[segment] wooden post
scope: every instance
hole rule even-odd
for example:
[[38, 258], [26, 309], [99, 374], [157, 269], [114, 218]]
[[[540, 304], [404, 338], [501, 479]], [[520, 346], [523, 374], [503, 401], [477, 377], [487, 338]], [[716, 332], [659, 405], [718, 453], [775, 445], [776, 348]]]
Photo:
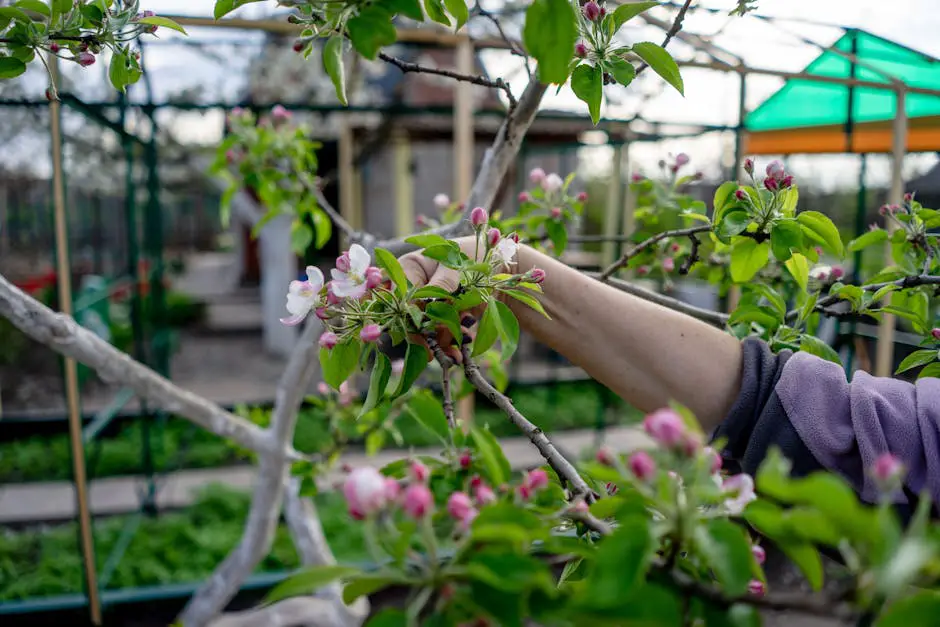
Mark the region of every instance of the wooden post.
[[[474, 119], [472, 86], [465, 82], [457, 82], [454, 89], [454, 197], [464, 202], [470, 194], [474, 170], [473, 164], [474, 148]], [[474, 45], [466, 34], [458, 41], [455, 52], [457, 71], [464, 74], [474, 74]], [[459, 400], [457, 408], [457, 417], [467, 427], [472, 423], [474, 414], [474, 395], [470, 394]], [[492, 211], [493, 207], [486, 207], [487, 211]]]
[[[349, 122], [344, 118], [341, 122], [341, 127], [339, 132], [338, 151], [340, 213], [347, 222], [355, 228], [360, 228], [356, 207], [359, 194], [357, 189], [356, 170], [354, 162], [355, 156], [355, 144], [353, 130]], [[347, 248], [349, 243], [344, 235], [341, 240], [341, 248]]]
[[[90, 615], [93, 624], [101, 626], [102, 620], [96, 572], [96, 560], [87, 489], [87, 481], [83, 442], [77, 365], [74, 359], [63, 358], [72, 462], [79, 520], [80, 536]], [[68, 235], [68, 226], [65, 205], [61, 120], [61, 107], [58, 100], [51, 100], [49, 105], [52, 154], [54, 221], [57, 270], [58, 299], [61, 312], [69, 316], [73, 314]], [[52, 80], [58, 82], [58, 67], [57, 58], [50, 54], [48, 61]]]
[[[617, 235], [620, 225], [619, 214], [622, 210], [621, 198], [623, 161], [623, 144], [618, 144], [613, 147], [613, 153], [611, 161], [611, 170], [608, 187], [607, 203], [603, 229], [604, 236], [610, 237]], [[606, 267], [613, 263], [617, 255], [617, 247], [615, 242], [607, 241], [603, 243], [602, 254], [602, 266]]]
[[[624, 187], [621, 224], [621, 234], [628, 235], [633, 233], [636, 228], [636, 219], [635, 215], [636, 203], [636, 197], [630, 186], [633, 174], [630, 159], [630, 143], [626, 140], [621, 149], [622, 170], [627, 174], [627, 183]], [[618, 257], [629, 244], [619, 243], [614, 248]], [[627, 277], [632, 277], [632, 271], [628, 269], [624, 271]]]
[[[906, 94], [904, 88], [900, 86], [896, 93], [896, 114], [893, 124], [892, 163], [892, 175], [889, 202], [893, 204], [901, 204], [903, 200], [904, 189], [903, 174], [903, 163], [906, 152], [908, 123], [906, 109]], [[879, 324], [876, 349], [875, 368], [875, 376], [882, 377], [889, 377], [893, 374], [894, 348], [896, 319], [893, 314], [884, 314]], [[890, 244], [886, 244], [886, 260], [888, 264], [893, 263]], [[889, 234], [894, 231], [895, 227], [892, 221], [887, 221]], [[886, 298], [886, 302], [890, 303], [890, 294]]]
[[396, 128], [392, 134], [393, 158], [393, 180], [395, 199], [396, 223], [396, 236], [403, 237], [413, 232], [415, 220], [414, 211], [414, 184], [412, 172], [412, 153], [409, 136], [402, 128]]

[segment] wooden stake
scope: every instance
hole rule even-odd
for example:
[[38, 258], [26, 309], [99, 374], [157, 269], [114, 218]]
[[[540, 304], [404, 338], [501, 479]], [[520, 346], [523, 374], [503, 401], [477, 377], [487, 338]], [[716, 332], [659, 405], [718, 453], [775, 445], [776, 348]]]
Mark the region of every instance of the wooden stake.
[[[613, 147], [613, 155], [611, 161], [611, 172], [609, 180], [607, 203], [603, 228], [604, 235], [611, 236], [616, 235], [620, 227], [618, 214], [622, 212], [621, 196], [622, 182], [622, 168], [623, 146], [619, 144]], [[603, 267], [607, 267], [616, 260], [616, 244], [612, 241], [603, 243], [603, 251], [602, 255]]]
[[414, 231], [415, 222], [414, 207], [414, 184], [411, 167], [412, 153], [410, 139], [406, 131], [397, 127], [392, 134], [393, 158], [393, 182], [395, 197], [396, 223], [396, 236], [401, 237], [407, 236]]

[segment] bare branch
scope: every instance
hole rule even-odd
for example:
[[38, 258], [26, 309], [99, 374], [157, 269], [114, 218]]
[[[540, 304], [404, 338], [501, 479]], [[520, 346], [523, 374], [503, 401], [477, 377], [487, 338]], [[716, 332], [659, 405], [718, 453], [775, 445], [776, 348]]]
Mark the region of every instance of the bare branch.
[[527, 74], [531, 78], [533, 74], [530, 63], [530, 57], [519, 44], [520, 43], [508, 37], [500, 21], [496, 15], [482, 8], [478, 1], [472, 12], [472, 13], [489, 20], [496, 28], [500, 36], [509, 47], [512, 54], [523, 58]]
[[[221, 437], [226, 438], [259, 454], [272, 451], [276, 448], [262, 429], [207, 400], [178, 386], [79, 325], [73, 318], [53, 311], [20, 290], [0, 275], [0, 315], [10, 320], [17, 328], [36, 341], [95, 370], [104, 381], [125, 386], [133, 390], [139, 397], [172, 414], [178, 415]], [[292, 459], [302, 459], [301, 455], [290, 449], [286, 455]]]
[[379, 52], [378, 57], [383, 60], [397, 67], [404, 73], [423, 73], [437, 75], [472, 84], [502, 90], [506, 94], [510, 104], [510, 111], [516, 106], [517, 102], [508, 84], [501, 78], [489, 79], [484, 76], [464, 74], [450, 70], [427, 67], [391, 56], [383, 52]]
[[504, 413], [529, 439], [562, 481], [564, 481], [574, 497], [580, 497], [590, 502], [596, 498], [593, 492], [571, 463], [556, 449], [554, 445], [541, 429], [532, 423], [515, 408], [511, 400], [501, 393], [486, 380], [471, 357], [470, 343], [462, 345], [463, 368], [469, 382]]
[[[858, 286], [865, 291], [871, 292], [875, 292], [885, 287], [893, 285], [903, 289], [929, 285], [935, 285], [940, 286], [940, 276], [923, 274], [921, 275], [908, 276], [893, 281], [883, 282]], [[816, 311], [827, 314], [832, 314], [826, 309], [843, 300], [836, 294], [831, 294], [818, 300], [816, 304]], [[800, 309], [795, 309], [788, 312], [786, 318], [787, 321], [792, 321], [798, 318]]]
[[714, 227], [710, 224], [703, 224], [687, 228], [664, 231], [648, 238], [642, 242], [632, 247], [627, 251], [617, 260], [605, 269], [598, 277], [600, 281], [606, 281], [618, 270], [626, 265], [630, 259], [654, 244], [667, 238], [684, 237], [692, 237], [696, 234], [711, 230]]
[[[678, 34], [682, 27], [682, 24], [693, 0], [686, 0], [679, 10], [674, 20], [672, 25], [666, 34], [662, 44], [663, 48], [667, 47], [673, 38]], [[644, 62], [636, 69], [636, 75], [638, 75], [648, 67], [648, 64]]]
[[368, 233], [360, 232], [353, 228], [329, 202], [324, 195], [320, 186], [316, 181], [312, 182], [308, 181], [305, 176], [304, 184], [309, 191], [313, 194], [317, 201], [318, 206], [324, 211], [336, 227], [346, 235], [350, 242], [359, 243], [367, 248], [371, 248], [374, 243], [375, 238]]

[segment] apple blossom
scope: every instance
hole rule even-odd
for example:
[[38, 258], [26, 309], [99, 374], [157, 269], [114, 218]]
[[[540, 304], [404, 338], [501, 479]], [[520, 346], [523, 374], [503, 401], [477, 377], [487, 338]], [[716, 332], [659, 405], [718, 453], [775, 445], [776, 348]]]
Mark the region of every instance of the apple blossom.
[[872, 473], [876, 480], [882, 483], [888, 483], [894, 481], [900, 476], [904, 469], [903, 465], [899, 458], [890, 453], [884, 453], [878, 457], [872, 467]]
[[939, 340], [940, 340], [940, 327], [936, 328], [931, 329], [931, 334], [934, 339]]
[[775, 191], [778, 189], [779, 185], [777, 180], [771, 177], [764, 178], [764, 186], [767, 190], [771, 191]]
[[766, 172], [767, 176], [779, 180], [785, 176], [785, 169], [782, 163], [778, 160], [774, 160], [769, 163], [766, 167]]
[[743, 167], [744, 171], [749, 175], [752, 175], [754, 171], [754, 162], [752, 158], [747, 158], [744, 160]]
[[590, 512], [590, 507], [583, 499], [579, 499], [573, 503], [569, 509], [569, 511], [575, 514], [586, 514]]
[[401, 484], [395, 479], [388, 476], [385, 480], [385, 490], [386, 500], [389, 502], [393, 502], [397, 499], [401, 492]]
[[353, 400], [353, 393], [350, 389], [348, 382], [345, 381], [339, 385], [339, 404], [342, 406], [348, 406]]
[[740, 515], [748, 504], [756, 498], [753, 479], [750, 475], [743, 473], [727, 477], [722, 484], [722, 489], [728, 497], [723, 504], [731, 515]]
[[562, 212], [561, 208], [557, 207], [553, 207], [550, 211], [551, 217], [556, 220], [562, 217]]
[[429, 479], [430, 471], [426, 465], [419, 461], [415, 460], [410, 464], [410, 474], [413, 479], [418, 482], [425, 482]]
[[711, 447], [705, 447], [703, 450], [704, 457], [709, 461], [710, 472], [713, 474], [717, 473], [721, 470], [723, 463], [722, 457], [716, 450]]
[[84, 67], [90, 66], [96, 62], [96, 58], [94, 54], [86, 51], [83, 51], [78, 54], [76, 58], [79, 64]]
[[355, 469], [349, 475], [344, 483], [343, 492], [346, 499], [350, 514], [355, 518], [362, 519], [384, 508], [387, 502], [388, 490], [384, 476], [375, 468], [366, 466]]
[[508, 235], [507, 234], [507, 239], [511, 240], [517, 244], [520, 242], [520, 238], [518, 234], [515, 232], [513, 232]]
[[61, 49], [58, 43], [54, 42], [52, 42], [49, 47], [50, 52], [54, 53], [58, 53]]
[[470, 496], [463, 492], [455, 492], [448, 498], [447, 509], [450, 516], [459, 521], [464, 521], [471, 517], [475, 512]]
[[541, 168], [537, 168], [532, 169], [529, 175], [529, 180], [534, 184], [540, 184], [544, 180], [546, 175], [545, 171]]
[[582, 7], [582, 13], [587, 20], [593, 22], [600, 18], [601, 14], [601, 7], [593, 0], [591, 0]]
[[542, 180], [541, 185], [544, 190], [549, 193], [553, 193], [558, 191], [563, 187], [564, 183], [560, 176], [555, 173], [549, 174]]
[[525, 483], [528, 487], [534, 491], [537, 491], [549, 485], [549, 478], [547, 472], [541, 468], [530, 471], [526, 476]]
[[330, 391], [329, 387], [326, 383], [321, 381], [317, 386], [317, 390], [320, 395], [325, 396], [329, 395]]
[[292, 115], [286, 108], [281, 105], [276, 105], [271, 109], [271, 114], [275, 122], [285, 122], [290, 119]]
[[475, 207], [470, 214], [470, 221], [473, 227], [480, 228], [488, 222], [488, 215], [486, 211], [483, 207]]
[[764, 564], [766, 560], [766, 552], [764, 548], [759, 545], [753, 545], [751, 548], [752, 554], [759, 565], [760, 564]]
[[336, 269], [342, 272], [347, 273], [351, 270], [351, 262], [348, 250], [339, 256], [336, 260], [335, 265]]
[[360, 332], [360, 338], [363, 342], [370, 343], [377, 342], [383, 332], [379, 325], [373, 323], [369, 323], [364, 325]]
[[330, 350], [336, 346], [339, 342], [339, 338], [334, 332], [330, 331], [324, 331], [320, 336], [318, 342], [320, 347]]
[[474, 491], [474, 496], [476, 501], [479, 506], [483, 506], [496, 501], [496, 496], [493, 490], [489, 486], [482, 484], [476, 487]]
[[748, 587], [748, 592], [755, 596], [764, 596], [766, 589], [764, 583], [759, 580], [754, 579], [749, 582]]
[[648, 415], [644, 420], [643, 425], [647, 434], [660, 444], [669, 447], [674, 447], [682, 444], [685, 433], [685, 426], [680, 416], [671, 409], [665, 408], [656, 411]]
[[577, 196], [577, 200], [582, 203], [587, 202], [588, 198], [588, 196], [587, 192], [581, 191]]
[[470, 467], [472, 459], [470, 452], [465, 452], [460, 455], [458, 462], [461, 468], [466, 469]]
[[649, 274], [650, 270], [649, 266], [642, 265], [644, 266], [639, 266], [636, 271], [639, 276], [643, 276]]
[[422, 519], [430, 512], [433, 506], [433, 497], [428, 487], [423, 484], [412, 484], [403, 492], [402, 508], [407, 515], [415, 519]]
[[497, 245], [501, 238], [501, 232], [496, 228], [491, 228], [487, 233], [487, 246], [491, 248]]
[[526, 203], [530, 201], [531, 199], [530, 195], [526, 192], [521, 192], [518, 196], [518, 202], [521, 203]]
[[633, 173], [631, 176], [631, 180], [633, 183], [637, 183], [641, 182], [645, 180], [645, 178], [642, 174], [638, 173]]
[[577, 57], [583, 58], [587, 56], [588, 52], [587, 47], [584, 42], [579, 41], [575, 46], [575, 53]]
[[539, 268], [534, 268], [527, 273], [528, 280], [533, 283], [538, 284], [543, 283], [546, 277], [546, 273], [543, 269]]
[[303, 321], [312, 309], [318, 305], [320, 298], [319, 293], [323, 286], [324, 278], [322, 273], [316, 266], [306, 267], [307, 281], [292, 281], [289, 286], [286, 307], [291, 316], [280, 319], [284, 325], [296, 325]]
[[606, 447], [602, 447], [596, 452], [595, 457], [597, 462], [606, 466], [612, 466], [614, 463], [614, 454], [610, 449]]
[[676, 165], [680, 167], [688, 164], [690, 160], [689, 156], [685, 153], [679, 153], [676, 157], [675, 161]]
[[668, 273], [674, 272], [675, 268], [675, 262], [673, 258], [668, 257], [663, 260], [662, 265], [663, 269]]
[[365, 278], [366, 276], [366, 286], [367, 290], [373, 289], [381, 285], [384, 279], [381, 269], [372, 265], [366, 271]]
[[334, 305], [338, 304], [342, 302], [341, 298], [337, 296], [334, 290], [334, 281], [329, 281], [326, 286], [326, 301], [327, 305]]
[[748, 196], [745, 190], [741, 189], [739, 189], [735, 191], [735, 196], [737, 200], [742, 201], [747, 200]]
[[515, 256], [518, 249], [518, 243], [509, 236], [498, 241], [493, 248], [493, 257], [496, 262], [507, 264], [511, 262]]
[[328, 320], [331, 316], [327, 308], [325, 307], [317, 307], [315, 311], [316, 316], [321, 320]]
[[344, 255], [348, 255], [349, 263], [347, 270], [338, 267], [331, 270], [332, 281], [331, 291], [339, 298], [361, 298], [368, 291], [366, 273], [370, 266], [371, 256], [360, 244], [353, 244]]
[[433, 202], [435, 206], [439, 209], [446, 209], [451, 203], [450, 198], [445, 194], [441, 193], [434, 196]]
[[655, 475], [656, 469], [656, 464], [652, 457], [645, 451], [639, 451], [634, 453], [629, 457], [628, 464], [631, 471], [640, 481], [648, 481]]

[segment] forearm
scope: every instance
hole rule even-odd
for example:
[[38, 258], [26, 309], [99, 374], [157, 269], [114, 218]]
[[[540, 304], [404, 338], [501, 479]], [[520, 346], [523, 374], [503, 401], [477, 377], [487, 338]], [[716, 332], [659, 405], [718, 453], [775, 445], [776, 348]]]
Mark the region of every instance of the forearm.
[[519, 319], [522, 327], [540, 341], [563, 355], [638, 409], [651, 412], [673, 400], [691, 408], [708, 432], [725, 418], [740, 391], [742, 354], [741, 343], [729, 334], [685, 315], [616, 290], [526, 246], [521, 246], [517, 258], [520, 273], [537, 266], [547, 271], [541, 300], [551, 321], [514, 298], [507, 303]]

